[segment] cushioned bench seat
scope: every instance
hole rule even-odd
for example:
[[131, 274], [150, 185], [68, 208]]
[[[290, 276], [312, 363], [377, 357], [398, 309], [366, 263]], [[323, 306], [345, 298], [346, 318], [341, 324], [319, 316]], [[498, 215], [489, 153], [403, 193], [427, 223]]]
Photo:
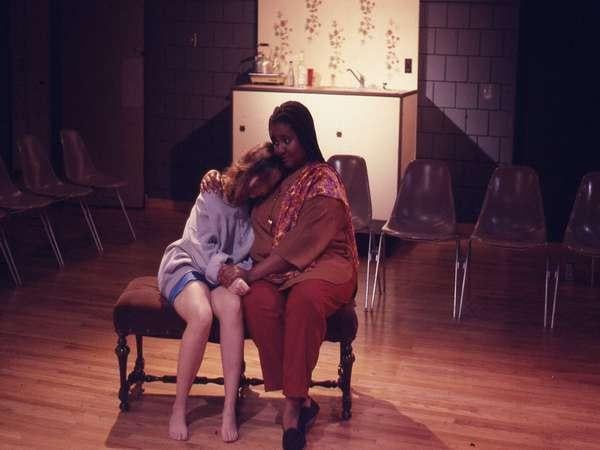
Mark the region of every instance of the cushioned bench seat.
[[[161, 381], [171, 383], [177, 382], [175, 376], [155, 376], [146, 374], [144, 370], [143, 345], [143, 337], [180, 339], [185, 328], [185, 323], [167, 303], [158, 290], [156, 277], [147, 276], [134, 279], [127, 286], [120, 296], [114, 308], [113, 317], [115, 330], [118, 336], [117, 346], [115, 350], [119, 360], [120, 382], [119, 398], [121, 411], [127, 411], [129, 407], [129, 394], [132, 386], [136, 386], [141, 394], [143, 382]], [[353, 304], [341, 309], [328, 319], [326, 341], [340, 343], [340, 360], [337, 380], [313, 381], [310, 386], [339, 387], [342, 391], [342, 419], [348, 419], [351, 415], [351, 404], [350, 387], [352, 366], [355, 358], [352, 349], [352, 343], [357, 333], [357, 318]], [[127, 376], [127, 360], [130, 350], [126, 339], [128, 335], [135, 335], [137, 355], [134, 368]], [[240, 381], [240, 389], [253, 385], [263, 384], [260, 378], [246, 378], [243, 369]], [[208, 341], [215, 343], [219, 343], [219, 323], [215, 318]], [[195, 383], [201, 384], [212, 383], [223, 384], [223, 378], [196, 377]]]

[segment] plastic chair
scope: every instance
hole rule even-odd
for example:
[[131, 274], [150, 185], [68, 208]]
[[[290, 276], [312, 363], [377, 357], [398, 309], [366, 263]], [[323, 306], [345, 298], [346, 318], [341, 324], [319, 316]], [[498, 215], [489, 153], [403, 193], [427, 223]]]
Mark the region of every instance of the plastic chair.
[[40, 218], [58, 263], [59, 267], [63, 267], [64, 263], [62, 257], [51, 223], [47, 214], [46, 207], [53, 203], [54, 200], [43, 197], [33, 194], [20, 191], [12, 182], [2, 159], [0, 157], [0, 207], [9, 211], [9, 214], [15, 214], [35, 210], [39, 210]]
[[79, 185], [86, 186], [96, 189], [114, 189], [117, 199], [118, 199], [133, 239], [136, 240], [136, 235], [127, 212], [119, 190], [123, 186], [127, 185], [127, 181], [107, 175], [97, 170], [82, 138], [76, 130], [68, 129], [62, 129], [60, 133], [63, 152], [63, 156], [65, 175], [69, 181]]
[[56, 175], [50, 162], [47, 152], [42, 146], [39, 140], [33, 135], [25, 135], [17, 140], [17, 146], [20, 158], [24, 179], [24, 183], [26, 188], [36, 194], [60, 200], [65, 200], [72, 199], [77, 200], [80, 206], [85, 220], [87, 224], [99, 254], [103, 252], [103, 248], [90, 210], [84, 198], [93, 192], [90, 188], [79, 186], [61, 181]]
[[[372, 218], [372, 208], [367, 167], [364, 158], [354, 155], [333, 155], [327, 161], [339, 174], [343, 182], [347, 194], [351, 209], [352, 217], [352, 222], [355, 232], [360, 233], [368, 233], [369, 238], [365, 287], [365, 310], [368, 309], [369, 288], [370, 280], [370, 268], [374, 251], [372, 243], [372, 239], [373, 233], [380, 233], [380, 228]], [[376, 261], [379, 261], [381, 252], [377, 252], [375, 256]], [[376, 277], [374, 281], [373, 292], [378, 278]], [[379, 287], [381, 293], [381, 284]]]
[[[580, 184], [565, 232], [563, 240], [563, 246], [569, 250], [575, 253], [591, 257], [591, 274], [590, 283], [593, 287], [594, 281], [594, 258], [600, 256], [600, 172], [591, 172], [584, 176]], [[550, 327], [554, 328], [556, 314], [558, 303], [557, 293], [554, 297]]]
[[4, 210], [0, 209], [0, 250], [2, 253], [5, 260], [14, 283], [17, 287], [22, 285], [22, 280], [19, 273], [13, 258], [10, 248], [2, 223], [8, 216], [8, 212]]
[[[441, 161], [420, 159], [411, 161], [407, 167], [399, 189], [391, 216], [382, 229], [379, 245], [380, 249], [383, 236], [387, 234], [407, 241], [424, 241], [433, 242], [454, 240], [456, 245], [455, 258], [454, 283], [453, 317], [456, 317], [459, 270], [461, 266], [460, 261], [460, 238], [457, 232], [452, 184], [450, 172], [446, 164]], [[375, 268], [377, 277], [378, 266]]]
[[542, 199], [538, 176], [534, 170], [528, 167], [520, 166], [505, 166], [496, 168], [492, 175], [487, 188], [482, 208], [472, 234], [468, 242], [458, 316], [459, 321], [461, 317], [465, 285], [468, 279], [471, 254], [471, 242], [476, 241], [485, 244], [507, 248], [526, 250], [538, 247], [545, 247], [546, 253], [544, 316], [544, 327], [547, 327], [548, 297], [548, 291], [551, 275], [555, 277], [555, 285], [554, 289], [556, 294], [558, 268], [551, 274], [550, 261], [546, 239], [546, 230]]

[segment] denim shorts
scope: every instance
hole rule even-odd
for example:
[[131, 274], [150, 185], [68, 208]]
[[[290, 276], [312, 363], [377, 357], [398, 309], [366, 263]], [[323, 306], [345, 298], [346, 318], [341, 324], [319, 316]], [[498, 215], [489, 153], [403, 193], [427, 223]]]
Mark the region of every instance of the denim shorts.
[[190, 271], [183, 275], [172, 289], [167, 299], [167, 301], [172, 307], [176, 298], [181, 292], [187, 284], [193, 281], [200, 281], [208, 286], [210, 290], [214, 290], [217, 286], [206, 279], [205, 275], [197, 271]]

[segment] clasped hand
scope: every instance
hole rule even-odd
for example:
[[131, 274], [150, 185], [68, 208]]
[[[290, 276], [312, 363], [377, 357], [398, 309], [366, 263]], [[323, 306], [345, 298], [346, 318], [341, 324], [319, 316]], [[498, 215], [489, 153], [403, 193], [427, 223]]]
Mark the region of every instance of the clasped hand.
[[249, 289], [248, 286], [248, 271], [245, 270], [235, 265], [229, 264], [223, 264], [220, 269], [218, 275], [218, 280], [219, 284], [228, 288], [232, 292], [237, 295], [243, 295], [247, 293]]

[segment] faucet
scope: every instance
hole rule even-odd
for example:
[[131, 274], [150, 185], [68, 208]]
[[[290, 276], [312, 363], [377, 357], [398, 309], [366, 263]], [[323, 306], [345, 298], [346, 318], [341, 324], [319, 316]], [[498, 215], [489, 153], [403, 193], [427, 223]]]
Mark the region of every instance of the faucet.
[[[356, 72], [350, 68], [347, 68], [347, 71], [351, 72], [351, 73], [356, 79], [359, 83], [360, 84], [360, 88], [364, 88], [365, 86], [365, 77], [359, 72], [358, 71]], [[358, 76], [357, 74], [358, 72]]]

